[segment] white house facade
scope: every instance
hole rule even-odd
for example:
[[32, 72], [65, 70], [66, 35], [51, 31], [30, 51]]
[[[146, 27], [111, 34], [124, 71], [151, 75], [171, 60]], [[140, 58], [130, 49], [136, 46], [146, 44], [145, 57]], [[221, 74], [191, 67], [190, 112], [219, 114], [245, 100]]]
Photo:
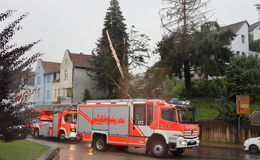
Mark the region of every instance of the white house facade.
[[260, 21], [259, 21], [255, 23], [251, 25], [250, 24], [249, 31], [250, 36], [252, 36], [252, 40], [255, 40], [253, 41], [258, 40], [260, 39]]
[[228, 29], [235, 33], [236, 36], [234, 38], [231, 43], [229, 47], [230, 47], [231, 51], [233, 51], [236, 55], [241, 56], [241, 55], [248, 56], [249, 54], [249, 25], [247, 21], [243, 21], [229, 25], [221, 27], [221, 30], [228, 30]]

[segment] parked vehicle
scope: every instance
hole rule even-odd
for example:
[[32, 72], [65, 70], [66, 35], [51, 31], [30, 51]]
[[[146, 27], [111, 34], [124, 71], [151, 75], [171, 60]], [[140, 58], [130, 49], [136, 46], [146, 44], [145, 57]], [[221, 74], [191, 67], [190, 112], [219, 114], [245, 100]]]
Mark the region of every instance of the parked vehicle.
[[77, 111], [75, 106], [71, 105], [39, 105], [37, 106], [36, 106], [34, 112], [38, 113], [38, 117], [32, 122], [32, 134], [36, 137], [42, 136], [47, 137], [57, 137], [61, 140], [73, 138], [76, 138], [77, 116]]
[[244, 143], [244, 150], [247, 151], [248, 151], [252, 154], [254, 154], [259, 153], [260, 145], [260, 137], [256, 137], [258, 138], [251, 138], [247, 139]]
[[198, 124], [194, 124], [194, 110], [190, 107], [185, 105], [167, 104], [164, 100], [132, 99], [128, 99], [124, 100], [92, 100], [78, 105], [78, 112], [77, 133], [81, 135], [82, 141], [92, 143], [92, 146], [98, 151], [105, 151], [112, 145], [131, 147], [137, 147], [146, 148], [146, 154], [151, 153], [156, 157], [164, 157], [169, 151], [176, 155], [182, 154], [186, 148], [192, 148], [199, 145], [199, 128]]

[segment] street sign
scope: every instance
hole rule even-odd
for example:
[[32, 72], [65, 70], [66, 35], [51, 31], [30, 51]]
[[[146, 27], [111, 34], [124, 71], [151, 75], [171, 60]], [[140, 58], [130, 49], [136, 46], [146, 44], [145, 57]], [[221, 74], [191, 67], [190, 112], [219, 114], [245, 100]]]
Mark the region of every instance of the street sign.
[[250, 100], [249, 96], [236, 96], [236, 108], [237, 114], [250, 114]]

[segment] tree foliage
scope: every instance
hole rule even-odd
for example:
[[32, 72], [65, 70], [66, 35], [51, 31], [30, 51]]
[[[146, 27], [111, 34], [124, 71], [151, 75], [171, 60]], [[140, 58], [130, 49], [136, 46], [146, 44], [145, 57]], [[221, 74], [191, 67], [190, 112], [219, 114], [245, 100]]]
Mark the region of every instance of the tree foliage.
[[[147, 53], [149, 52], [148, 45], [149, 38], [145, 34], [141, 34], [132, 27], [129, 34], [127, 32], [127, 28], [124, 22], [125, 20], [120, 9], [118, 0], [111, 0], [110, 5], [106, 14], [104, 22], [104, 27], [102, 31], [102, 37], [98, 40], [97, 45], [93, 52], [93, 60], [91, 63], [92, 68], [89, 70], [92, 78], [98, 82], [96, 88], [101, 89], [108, 91], [108, 98], [122, 98], [128, 90], [127, 88], [129, 85], [129, 69], [145, 64], [145, 58], [149, 56]], [[119, 69], [116, 64], [114, 57], [112, 56], [106, 31], [108, 31], [112, 42], [123, 70], [125, 79], [122, 79], [120, 74]]]
[[115, 92], [118, 86], [120, 79], [120, 74], [115, 61], [112, 56], [110, 48], [108, 38], [107, 40], [106, 30], [108, 30], [114, 47], [121, 64], [121, 66], [127, 67], [128, 61], [127, 55], [128, 53], [128, 43], [127, 45], [128, 36], [126, 30], [126, 25], [124, 22], [124, 18], [120, 9], [119, 2], [116, 0], [111, 0], [110, 5], [106, 14], [104, 22], [104, 27], [102, 31], [102, 37], [98, 40], [97, 45], [93, 52], [93, 60], [91, 63], [92, 68], [91, 69], [93, 79], [97, 80], [98, 84], [97, 83], [97, 88], [107, 90], [109, 98], [116, 97]]
[[227, 68], [225, 72], [226, 76], [227, 85], [227, 89], [229, 97], [233, 97], [233, 98], [237, 95], [249, 95], [251, 100], [255, 100], [256, 96], [260, 94], [260, 59], [255, 56], [251, 56], [245, 57], [247, 56], [243, 56], [241, 57], [234, 57], [231, 61], [231, 63]]
[[[201, 26], [201, 30], [195, 32], [189, 46], [185, 46], [187, 54], [186, 59], [188, 56], [190, 66], [196, 71], [202, 75], [207, 79], [209, 77], [219, 76], [223, 76], [225, 68], [230, 61], [230, 57], [232, 57], [232, 53], [229, 48], [227, 48], [231, 41], [235, 36], [233, 32], [229, 30], [223, 31], [220, 30], [218, 24], [215, 22], [207, 22]], [[158, 47], [157, 51], [160, 54], [161, 60], [159, 64], [164, 67], [171, 67], [176, 76], [182, 78], [184, 68], [185, 70], [184, 64], [185, 58], [182, 53], [178, 47], [179, 43], [171, 43], [176, 41], [180, 35], [178, 33], [174, 33], [169, 36], [165, 36], [162, 41], [158, 43]]]
[[[169, 43], [174, 46], [173, 47], [175, 51], [176, 55], [170, 56], [178, 59], [174, 59], [178, 62], [178, 68], [175, 68], [179, 74], [184, 71], [185, 85], [186, 89], [191, 89], [191, 60], [192, 60], [190, 55], [191, 53], [189, 49], [191, 45], [194, 34], [200, 27], [205, 21], [207, 11], [203, 11], [207, 4], [207, 2], [202, 2], [202, 0], [162, 0], [167, 3], [167, 7], [163, 8], [161, 11], [161, 19], [163, 27], [169, 32], [168, 38], [169, 36], [171, 40]], [[162, 40], [168, 39], [167, 37]]]
[[[21, 16], [11, 23], [0, 32], [0, 123], [0, 134], [3, 134], [3, 139], [11, 139], [16, 133], [18, 125], [25, 125], [30, 120], [31, 114], [30, 110], [27, 109], [28, 103], [28, 99], [30, 95], [30, 90], [26, 89], [26, 87], [29, 77], [29, 73], [31, 70], [32, 65], [41, 54], [37, 53], [28, 58], [25, 53], [29, 50], [40, 41], [33, 42], [29, 44], [22, 46], [18, 46], [15, 44], [10, 44], [16, 31], [19, 31], [21, 28], [20, 23], [28, 14], [24, 14]], [[4, 21], [14, 13], [14, 10], [9, 10], [3, 13], [0, 13], [0, 22]]]

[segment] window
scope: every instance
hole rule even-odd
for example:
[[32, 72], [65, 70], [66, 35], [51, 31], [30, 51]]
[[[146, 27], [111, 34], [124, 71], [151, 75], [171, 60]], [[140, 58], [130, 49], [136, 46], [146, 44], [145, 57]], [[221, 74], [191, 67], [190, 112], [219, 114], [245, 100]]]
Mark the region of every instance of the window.
[[153, 105], [152, 104], [148, 104], [147, 107], [147, 125], [150, 125], [153, 119]]
[[57, 96], [56, 89], [54, 89], [54, 98], [58, 97]]
[[245, 36], [243, 35], [241, 35], [241, 41], [244, 45], [245, 41]]
[[60, 89], [58, 89], [58, 97], [60, 97]]
[[236, 51], [236, 55], [239, 56], [240, 54], [240, 52], [238, 51]]
[[145, 125], [146, 123], [146, 104], [134, 104], [134, 124], [137, 125]]
[[242, 56], [245, 56], [245, 52], [242, 52]]
[[162, 119], [169, 121], [176, 122], [177, 122], [175, 109], [173, 108], [162, 108], [161, 113], [162, 111], [162, 116], [161, 114]]
[[38, 76], [37, 79], [37, 84], [40, 84], [40, 76]]
[[47, 97], [46, 95], [47, 99], [50, 99], [50, 90], [47, 90]]
[[69, 71], [65, 70], [64, 75], [64, 80], [67, 80], [68, 78], [68, 72]]

